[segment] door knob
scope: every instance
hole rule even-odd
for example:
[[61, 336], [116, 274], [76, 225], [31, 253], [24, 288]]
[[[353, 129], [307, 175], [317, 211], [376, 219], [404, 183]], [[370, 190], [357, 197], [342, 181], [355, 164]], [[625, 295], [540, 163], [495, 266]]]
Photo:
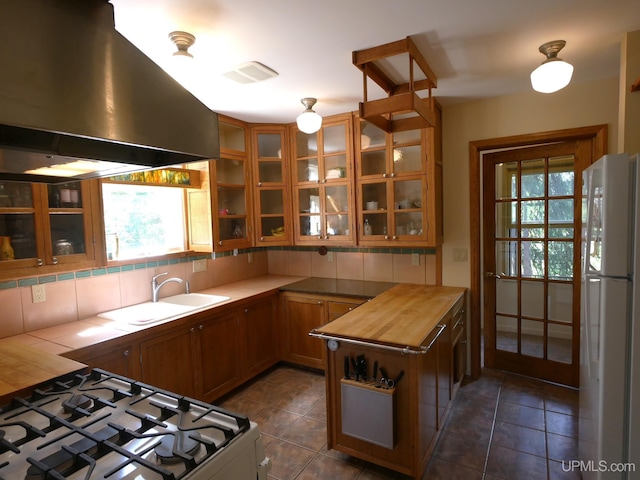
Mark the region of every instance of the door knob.
[[485, 275], [485, 277], [490, 278], [502, 279], [502, 275], [506, 275], [503, 273], [497, 274], [493, 272], [486, 272]]

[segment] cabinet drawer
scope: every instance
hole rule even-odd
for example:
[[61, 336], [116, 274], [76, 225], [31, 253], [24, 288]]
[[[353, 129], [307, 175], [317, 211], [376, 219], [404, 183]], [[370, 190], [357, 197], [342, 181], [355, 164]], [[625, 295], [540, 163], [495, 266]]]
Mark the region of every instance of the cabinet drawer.
[[464, 301], [464, 297], [452, 308], [453, 314], [450, 323], [452, 330], [452, 343], [454, 343], [463, 335], [466, 318], [466, 314]]
[[336, 318], [352, 310], [364, 302], [365, 300], [361, 301], [363, 302], [356, 303], [352, 301], [346, 302], [328, 301], [327, 304], [328, 312], [330, 317], [334, 317]]

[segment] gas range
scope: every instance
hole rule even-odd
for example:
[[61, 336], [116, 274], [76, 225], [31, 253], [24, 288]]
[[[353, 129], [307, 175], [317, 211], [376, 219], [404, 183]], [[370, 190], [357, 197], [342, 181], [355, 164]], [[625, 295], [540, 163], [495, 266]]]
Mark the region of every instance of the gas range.
[[64, 376], [22, 398], [15, 398], [0, 410], [0, 480], [93, 480], [97, 479], [162, 480], [266, 479], [271, 461], [265, 457], [257, 425], [246, 417], [209, 404], [185, 397], [99, 369], [93, 369], [90, 373]]

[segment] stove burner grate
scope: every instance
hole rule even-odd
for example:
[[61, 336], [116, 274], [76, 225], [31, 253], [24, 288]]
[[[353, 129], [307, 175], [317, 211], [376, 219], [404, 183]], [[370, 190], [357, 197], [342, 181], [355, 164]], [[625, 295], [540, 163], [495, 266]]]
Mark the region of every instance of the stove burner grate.
[[165, 435], [154, 450], [158, 458], [161, 463], [170, 464], [178, 463], [184, 461], [185, 456], [193, 456], [198, 452], [201, 447], [201, 436], [199, 432], [195, 431], [177, 431], [172, 434]]

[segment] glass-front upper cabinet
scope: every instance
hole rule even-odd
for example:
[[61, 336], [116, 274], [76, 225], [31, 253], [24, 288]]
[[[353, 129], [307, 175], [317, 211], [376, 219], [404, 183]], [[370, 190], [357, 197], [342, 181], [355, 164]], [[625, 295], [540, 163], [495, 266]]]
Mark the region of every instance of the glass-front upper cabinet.
[[285, 126], [257, 126], [252, 128], [252, 163], [255, 221], [255, 244], [259, 246], [276, 245], [291, 245], [293, 240], [293, 233], [291, 217], [291, 202], [289, 196], [289, 175], [287, 131]]
[[99, 233], [99, 212], [93, 212], [92, 208], [99, 209], [97, 180], [91, 181], [79, 181], [50, 185], [35, 183], [0, 181], [0, 276], [6, 277], [15, 274], [17, 269], [36, 267], [44, 267], [43, 270], [58, 271], [70, 266], [94, 267], [105, 264], [102, 252], [102, 237]]
[[238, 248], [247, 248], [251, 246], [252, 232], [250, 190], [248, 148], [248, 129], [245, 124], [234, 119], [220, 116], [220, 143], [221, 155], [220, 159], [210, 162], [212, 209], [213, 222], [214, 252], [226, 251]]
[[425, 128], [393, 132], [387, 132], [360, 118], [357, 122], [358, 131], [355, 137], [360, 141], [356, 149], [357, 177], [358, 243], [367, 246], [436, 246], [441, 240], [441, 197], [442, 165], [439, 159], [439, 128]]
[[305, 134], [292, 125], [292, 150], [294, 154], [292, 169], [294, 200], [295, 243], [313, 245], [333, 244], [338, 245], [353, 245], [355, 237], [353, 215], [352, 131], [352, 116], [348, 114], [323, 119], [323, 127], [315, 134]]

